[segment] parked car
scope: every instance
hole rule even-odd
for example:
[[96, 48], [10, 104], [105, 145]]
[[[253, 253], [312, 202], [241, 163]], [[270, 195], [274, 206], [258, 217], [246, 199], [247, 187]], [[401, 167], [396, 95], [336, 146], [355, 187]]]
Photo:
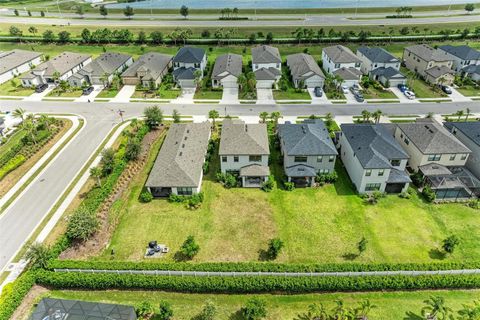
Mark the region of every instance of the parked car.
[[35, 91], [37, 93], [41, 93], [47, 89], [48, 88], [48, 84], [40, 84], [36, 86]]
[[442, 84], [441, 88], [444, 93], [448, 94], [452, 94], [452, 90], [449, 86], [443, 85]]
[[344, 85], [342, 85], [341, 88], [342, 88], [342, 92], [345, 94], [346, 93], [348, 93], [348, 86]]
[[314, 93], [316, 97], [321, 97], [323, 96], [323, 92], [321, 87], [315, 87], [314, 89]]
[[412, 91], [406, 90], [408, 91], [404, 91], [404, 94], [408, 99], [413, 100], [416, 98], [414, 93]]
[[406, 91], [410, 90], [409, 89], [406, 85], [402, 84], [398, 84], [398, 86], [397, 86], [399, 90], [403, 93]]
[[358, 92], [353, 94], [355, 95], [354, 96], [357, 102], [364, 102], [364, 98], [362, 94]]
[[84, 88], [82, 92], [83, 95], [89, 95], [92, 91], [93, 93], [94, 88], [93, 86], [89, 86], [91, 87]]

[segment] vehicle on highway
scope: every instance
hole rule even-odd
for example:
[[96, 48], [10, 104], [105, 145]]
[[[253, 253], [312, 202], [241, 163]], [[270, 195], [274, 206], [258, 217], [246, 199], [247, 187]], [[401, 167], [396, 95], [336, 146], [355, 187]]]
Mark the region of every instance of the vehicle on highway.
[[408, 99], [413, 100], [416, 98], [414, 93], [412, 91], [408, 90], [403, 92], [405, 93], [404, 94]]
[[323, 96], [323, 92], [321, 87], [315, 87], [314, 89], [314, 93], [316, 97], [321, 97]]
[[40, 84], [36, 86], [35, 91], [37, 93], [41, 93], [45, 91], [48, 87], [48, 84]]
[[403, 93], [406, 91], [410, 90], [409, 89], [406, 85], [402, 84], [398, 84], [398, 86], [397, 86], [399, 90]]
[[94, 88], [93, 86], [89, 86], [91, 87], [84, 88], [82, 92], [83, 95], [89, 95], [92, 91], [93, 93]]
[[450, 87], [446, 85], [442, 85], [441, 88], [444, 93], [448, 94], [452, 94], [452, 90], [451, 87]]

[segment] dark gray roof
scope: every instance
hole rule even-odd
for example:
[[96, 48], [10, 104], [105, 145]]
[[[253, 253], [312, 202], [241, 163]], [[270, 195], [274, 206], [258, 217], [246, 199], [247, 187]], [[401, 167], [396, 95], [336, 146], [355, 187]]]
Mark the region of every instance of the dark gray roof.
[[461, 70], [464, 72], [470, 74], [480, 74], [480, 65], [468, 65]]
[[102, 77], [105, 74], [110, 75], [127, 62], [131, 57], [130, 55], [109, 52], [101, 55], [95, 59], [90, 63], [81, 69], [78, 73], [81, 75], [85, 75]]
[[457, 57], [463, 60], [480, 60], [480, 52], [466, 45], [455, 46], [449, 45], [444, 45], [439, 47], [439, 50], [440, 49], [447, 52], [452, 55]]
[[138, 72], [145, 73], [145, 80], [149, 79], [156, 80], [161, 76], [162, 72], [166, 68], [168, 68], [172, 59], [172, 56], [153, 52], [142, 55], [138, 60], [136, 60], [124, 73], [123, 71], [122, 77], [138, 77]]
[[205, 55], [205, 51], [203, 48], [191, 47], [182, 47], [177, 53], [173, 59], [173, 62], [188, 63], [201, 63]]
[[362, 75], [362, 72], [352, 67], [347, 68], [343, 67], [339, 69], [338, 69], [332, 73], [339, 76], [344, 80], [359, 80]]
[[387, 68], [381, 67], [371, 71], [371, 74], [384, 77], [387, 79], [406, 79], [406, 77], [399, 71], [394, 68], [390, 67]]
[[384, 49], [379, 47], [358, 47], [358, 52], [362, 53], [366, 58], [372, 62], [383, 63], [396, 63], [401, 61]]
[[323, 50], [330, 59], [335, 63], [361, 63], [362, 61], [348, 48], [344, 46], [340, 45], [334, 45], [336, 46], [332, 46], [324, 48]]
[[471, 151], [450, 133], [446, 128], [435, 122], [420, 122], [416, 123], [398, 123], [397, 126], [420, 151], [424, 154], [441, 154], [464, 153], [470, 153]]
[[241, 176], [250, 177], [262, 177], [268, 176], [270, 175], [270, 171], [268, 166], [265, 166], [257, 164], [250, 164], [252, 165], [248, 165], [241, 168], [240, 171], [239, 175]]
[[455, 72], [451, 69], [445, 66], [440, 66], [442, 67], [436, 66], [426, 70], [425, 71], [426, 74], [431, 76], [436, 79], [447, 74], [454, 74]]
[[269, 63], [281, 63], [281, 57], [278, 48], [266, 45], [260, 45], [262, 46], [258, 46], [251, 49], [252, 57], [252, 63], [254, 64]]
[[393, 168], [390, 163], [391, 160], [409, 159], [408, 155], [394, 138], [390, 131], [381, 124], [342, 124], [341, 127], [342, 133], [350, 145], [355, 155], [365, 169], [370, 169]]
[[137, 319], [134, 308], [132, 306], [81, 301], [75, 300], [54, 299], [50, 298], [43, 298], [33, 312], [29, 319], [32, 320], [135, 320]]
[[245, 124], [244, 121], [227, 119], [223, 121], [221, 134], [221, 138], [219, 150], [219, 155], [270, 155], [268, 137], [266, 124]]
[[37, 58], [42, 55], [42, 53], [31, 51], [16, 49], [6, 52], [0, 52], [0, 74], [7, 72], [27, 63]]
[[480, 146], [480, 122], [478, 121], [474, 121], [470, 122], [450, 122], [444, 123], [444, 125], [450, 132], [454, 128], [461, 132], [473, 142], [479, 146]]
[[301, 164], [297, 164], [299, 165], [295, 165], [285, 168], [285, 174], [289, 177], [315, 177], [317, 174], [316, 170], [312, 167], [307, 165]]
[[254, 73], [257, 81], [258, 80], [276, 80], [280, 75], [281, 77], [281, 73], [278, 69], [271, 67], [269, 68], [263, 68], [257, 69]]
[[178, 80], [194, 80], [195, 78], [195, 72], [197, 69], [190, 67], [191, 68], [180, 67], [182, 68], [175, 69], [173, 72], [173, 76]]
[[337, 155], [336, 149], [325, 126], [323, 121], [317, 119], [313, 121], [305, 121], [305, 123], [299, 124], [282, 124], [278, 125], [278, 134], [284, 148], [284, 152], [288, 155]]
[[41, 64], [31, 71], [40, 71], [44, 72], [44, 77], [53, 77], [54, 73], [57, 72], [62, 76], [63, 75], [75, 67], [89, 59], [90, 59], [91, 55], [87, 55], [69, 52], [64, 52]]
[[197, 123], [172, 124], [170, 128], [145, 185], [148, 187], [197, 187], [202, 175], [202, 168], [209, 141], [210, 133], [210, 122]]
[[287, 64], [290, 70], [293, 79], [297, 79], [304, 80], [309, 78], [315, 75], [325, 78], [324, 74], [315, 60], [312, 56], [304, 53], [297, 53], [299, 54], [294, 54], [287, 56]]
[[220, 79], [224, 77], [219, 75], [227, 71], [227, 75], [232, 75], [238, 77], [242, 72], [242, 56], [236, 54], [232, 54], [228, 53], [228, 54], [221, 55], [217, 57], [212, 73], [212, 79]]
[[409, 183], [412, 181], [411, 180], [408, 174], [404, 171], [392, 168], [390, 172], [389, 176], [387, 180], [387, 183]]
[[424, 44], [418, 44], [420, 45], [415, 45], [407, 47], [404, 49], [411, 52], [422, 59], [426, 61], [448, 61], [452, 59], [445, 53], [428, 45]]

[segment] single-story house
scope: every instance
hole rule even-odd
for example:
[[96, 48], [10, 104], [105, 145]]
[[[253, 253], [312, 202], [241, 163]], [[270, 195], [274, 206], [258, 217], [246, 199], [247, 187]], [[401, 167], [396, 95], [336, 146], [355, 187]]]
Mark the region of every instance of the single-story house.
[[16, 49], [6, 52], [0, 52], [0, 84], [1, 84], [17, 76], [30, 70], [34, 67], [42, 62], [42, 53], [31, 51]]
[[325, 77], [321, 69], [315, 60], [312, 56], [304, 53], [300, 53], [298, 54], [294, 54], [287, 56], [287, 65], [290, 71], [292, 77], [293, 83], [296, 88], [299, 88], [302, 83], [304, 88], [312, 88], [319, 87], [323, 88], [325, 79]]
[[216, 88], [220, 87], [229, 88], [238, 88], [238, 78], [242, 73], [242, 55], [232, 54], [228, 53], [217, 57], [212, 73], [212, 87]]
[[172, 56], [153, 52], [143, 55], [128, 67], [121, 75], [122, 80], [125, 85], [138, 85], [140, 84], [144, 87], [149, 87], [153, 84], [156, 88], [160, 84], [163, 78], [168, 72], [172, 65]]

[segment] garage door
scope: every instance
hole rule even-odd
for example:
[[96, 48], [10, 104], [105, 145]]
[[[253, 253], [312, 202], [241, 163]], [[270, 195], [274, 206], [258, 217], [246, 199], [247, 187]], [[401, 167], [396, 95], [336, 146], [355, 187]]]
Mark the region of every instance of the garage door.
[[323, 88], [324, 83], [322, 82], [324, 81], [307, 81], [306, 84], [307, 88], [312, 88], [319, 87]]
[[386, 185], [385, 193], [401, 193], [406, 184], [402, 183], [390, 183]]
[[238, 86], [237, 82], [234, 80], [225, 80], [227, 81], [222, 81], [222, 84], [224, 88], [237, 88]]
[[265, 89], [271, 89], [273, 85], [273, 81], [268, 80], [259, 80], [261, 81], [257, 81], [256, 87], [258, 88]]
[[181, 87], [184, 88], [195, 88], [195, 84], [194, 80], [180, 80], [179, 82]]
[[389, 81], [390, 87], [396, 87], [400, 84], [405, 84], [406, 82], [406, 80], [398, 79], [393, 79]]

